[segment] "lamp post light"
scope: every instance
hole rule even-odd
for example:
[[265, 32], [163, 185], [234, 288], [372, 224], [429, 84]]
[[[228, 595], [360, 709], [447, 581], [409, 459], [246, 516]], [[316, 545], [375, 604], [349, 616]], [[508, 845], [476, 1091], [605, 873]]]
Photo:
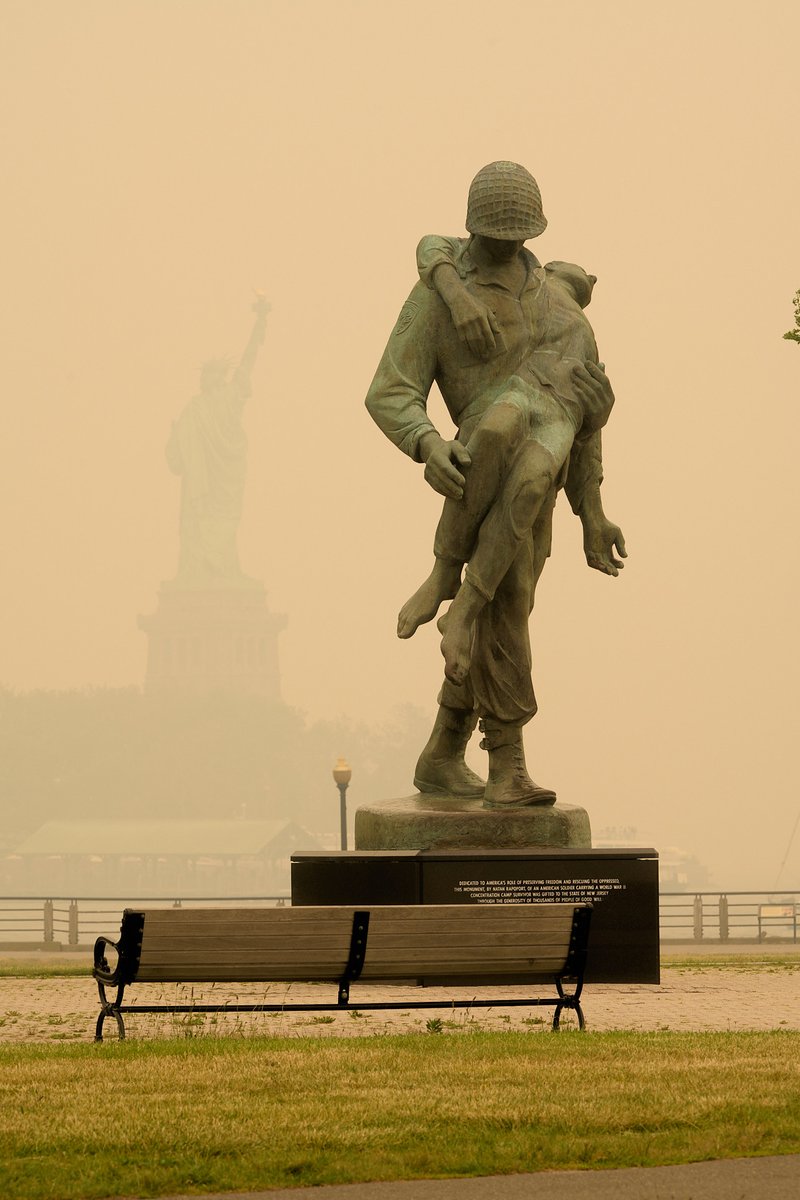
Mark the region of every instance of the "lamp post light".
[[346, 796], [347, 790], [352, 774], [350, 766], [343, 757], [339, 757], [333, 769], [333, 777], [340, 792], [340, 822], [341, 850], [347, 850], [347, 825]]

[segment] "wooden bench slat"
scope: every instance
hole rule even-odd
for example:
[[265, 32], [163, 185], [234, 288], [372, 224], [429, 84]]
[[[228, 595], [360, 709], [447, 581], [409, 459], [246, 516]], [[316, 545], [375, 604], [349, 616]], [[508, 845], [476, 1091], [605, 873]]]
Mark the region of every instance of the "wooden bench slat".
[[351, 921], [354, 912], [369, 909], [374, 920], [390, 918], [410, 920], [418, 924], [448, 918], [458, 921], [484, 920], [488, 922], [504, 920], [506, 916], [521, 915], [536, 911], [541, 919], [547, 916], [562, 916], [575, 907], [571, 904], [476, 904], [466, 905], [345, 906], [311, 906], [275, 908], [183, 908], [133, 909], [128, 911], [142, 913], [148, 922], [154, 925], [162, 923], [174, 926], [179, 923], [195, 921], [199, 924], [206, 921], [222, 924], [260, 923], [266, 921], [294, 925], [302, 921]]
[[238, 924], [242, 922], [258, 923], [264, 921], [283, 922], [289, 924], [296, 924], [304, 920], [341, 922], [352, 919], [353, 912], [360, 911], [359, 905], [347, 906], [255, 907], [233, 908], [205, 907], [197, 906], [177, 908], [139, 908], [126, 911], [143, 914], [147, 920], [157, 923], [177, 924], [181, 922], [211, 920], [222, 923]]
[[564, 956], [552, 958], [545, 957], [482, 961], [478, 959], [456, 960], [439, 960], [397, 963], [390, 960], [382, 964], [378, 963], [363, 971], [359, 981], [367, 982], [384, 978], [406, 978], [438, 976], [455, 977], [462, 976], [467, 979], [485, 976], [503, 977], [508, 976], [545, 975], [551, 978], [564, 970]]
[[533, 910], [539, 914], [539, 919], [550, 917], [563, 917], [574, 910], [574, 904], [519, 904], [504, 904], [413, 905], [409, 906], [368, 906], [374, 920], [380, 920], [397, 918], [422, 923], [446, 918], [466, 922], [477, 919], [489, 922], [500, 922], [516, 916], [526, 919]]
[[192, 925], [201, 928], [209, 924], [224, 927], [260, 927], [267, 924], [295, 926], [306, 921], [316, 924], [351, 924], [353, 913], [360, 909], [309, 909], [305, 908], [222, 910], [206, 910], [197, 908], [176, 910], [168, 909], [146, 910], [133, 910], [142, 913], [146, 924], [154, 929], [162, 927], [177, 928]]
[[366, 963], [382, 963], [399, 960], [407, 962], [442, 962], [454, 960], [465, 960], [473, 956], [477, 959], [500, 961], [511, 959], [531, 959], [542, 954], [550, 958], [560, 958], [564, 962], [568, 947], [542, 947], [540, 952], [535, 948], [515, 946], [491, 946], [469, 947], [459, 946], [429, 947], [422, 944], [399, 949], [389, 948], [368, 951]]
[[[193, 963], [206, 964], [208, 970], [213, 971], [217, 965], [233, 963], [254, 967], [258, 964], [264, 970], [271, 969], [274, 962], [305, 963], [309, 969], [323, 963], [340, 963], [342, 972], [347, 964], [347, 951], [338, 953], [330, 948], [314, 951], [286, 947], [270, 955], [256, 952], [244, 959], [237, 951], [223, 948], [212, 954], [190, 950], [175, 951], [169, 954], [150, 951], [143, 952], [139, 966], [158, 965], [173, 962], [177, 965]], [[568, 947], [544, 946], [538, 948], [518, 945], [438, 946], [418, 944], [400, 948], [388, 947], [368, 950], [366, 964], [396, 961], [411, 963], [422, 961], [441, 962], [473, 956], [486, 960], [529, 959], [543, 955], [548, 957], [565, 959]]]
[[396, 920], [383, 917], [370, 917], [370, 937], [384, 931], [417, 933], [420, 937], [437, 932], [451, 932], [460, 937], [467, 931], [482, 931], [487, 936], [491, 936], [500, 931], [524, 932], [535, 929], [571, 929], [571, 917], [553, 917], [538, 919], [528, 916], [515, 916], [504, 921], [458, 920], [443, 918], [422, 923], [403, 920]]
[[[298, 968], [297, 964], [279, 964], [277, 971], [266, 976], [261, 972], [233, 966], [215, 972], [212, 982], [225, 983], [264, 983], [309, 982], [337, 983], [341, 976], [341, 969], [324, 970], [320, 969], [311, 974]], [[151, 969], [142, 969], [137, 977], [136, 983], [209, 983], [208, 972], [201, 967], [190, 966], [177, 971], [173, 968]]]
[[410, 933], [376, 930], [369, 929], [368, 944], [368, 955], [383, 949], [402, 948], [415, 945], [476, 947], [497, 945], [531, 947], [546, 945], [568, 947], [571, 929], [562, 927], [552, 930], [529, 929], [514, 931], [488, 931], [474, 930], [455, 932], [449, 931], [431, 932], [416, 930]]
[[263, 934], [211, 932], [198, 936], [186, 932], [158, 937], [145, 935], [143, 942], [144, 947], [165, 951], [190, 947], [206, 948], [212, 951], [216, 947], [240, 948], [244, 954], [250, 948], [279, 948], [284, 945], [313, 946], [334, 945], [349, 946], [352, 932], [350, 927], [325, 937], [320, 931], [310, 930], [305, 936], [290, 931], [267, 931]]
[[[435, 976], [472, 978], [490, 975], [501, 980], [508, 976], [553, 978], [563, 967], [563, 958], [505, 961], [500, 971], [496, 962], [483, 963], [471, 959], [466, 962], [431, 963], [424, 974]], [[265, 977], [262, 973], [233, 963], [214, 972], [214, 981], [221, 983], [239, 983], [338, 982], [342, 971], [338, 968], [326, 971], [321, 968], [310, 974], [307, 964], [277, 964], [277, 970]], [[142, 968], [136, 983], [209, 983], [208, 972], [204, 967], [191, 965], [177, 970], [168, 968]], [[384, 980], [412, 980], [421, 973], [419, 964], [387, 964], [365, 970], [360, 980], [366, 983]]]
[[[347, 955], [350, 942], [350, 930], [346, 935], [336, 938], [325, 938], [317, 934], [291, 935], [289, 931], [279, 937], [273, 931], [263, 936], [240, 935], [195, 937], [179, 936], [145, 939], [143, 954], [165, 957], [189, 951], [212, 956], [220, 952], [237, 953], [244, 957], [249, 955], [279, 953], [287, 946], [310, 953], [338, 950]], [[568, 947], [571, 930], [562, 928], [556, 931], [531, 929], [510, 932], [464, 931], [457, 936], [451, 932], [424, 932], [417, 930], [407, 933], [369, 931], [368, 942], [370, 955], [382, 949], [398, 949], [418, 945], [433, 947], [459, 946], [472, 947], [499, 945], [525, 947]]]
[[[178, 929], [191, 927], [201, 929], [208, 927], [230, 928], [293, 927], [306, 922], [326, 927], [351, 925], [353, 913], [347, 910], [339, 910], [334, 913], [316, 912], [311, 916], [311, 910], [245, 910], [239, 915], [235, 909], [228, 912], [196, 910], [184, 910], [174, 913], [170, 910], [143, 911], [146, 925], [154, 931], [165, 928]], [[304, 915], [293, 920], [287, 918], [286, 912], [300, 912]]]
[[337, 953], [335, 949], [330, 949], [313, 952], [285, 948], [279, 952], [267, 956], [256, 953], [245, 958], [235, 952], [221, 950], [213, 955], [191, 951], [180, 951], [169, 955], [150, 952], [142, 953], [140, 968], [151, 965], [158, 966], [174, 963], [178, 967], [187, 964], [205, 965], [210, 973], [220, 965], [237, 963], [244, 967], [254, 968], [258, 966], [262, 971], [272, 969], [272, 963], [305, 963], [309, 970], [313, 970], [319, 965], [331, 965], [343, 973], [347, 963], [347, 950]]
[[211, 930], [195, 933], [190, 930], [157, 933], [144, 933], [143, 945], [167, 951], [171, 948], [180, 948], [188, 946], [209, 947], [218, 946], [256, 947], [273, 945], [277, 947], [289, 944], [301, 946], [328, 945], [349, 945], [353, 926], [350, 924], [340, 930], [328, 930], [307, 926], [302, 933], [288, 928], [278, 929], [274, 928], [262, 931]]
[[[441, 920], [422, 924], [413, 922], [375, 919], [370, 920], [370, 939], [388, 935], [422, 937], [451, 934], [456, 937], [466, 936], [468, 932], [480, 933], [489, 938], [506, 932], [523, 936], [538, 931], [558, 933], [571, 929], [571, 920], [555, 919], [539, 921], [532, 919], [514, 919], [504, 922], [459, 921]], [[179, 939], [192, 938], [199, 942], [205, 939], [225, 939], [233, 937], [244, 939], [257, 939], [269, 937], [284, 938], [311, 936], [326, 938], [340, 936], [349, 938], [352, 927], [352, 918], [338, 926], [320, 925], [304, 922], [300, 929], [285, 925], [270, 925], [241, 927], [207, 923], [198, 926], [184, 925], [177, 929], [164, 926], [159, 929], [146, 923], [146, 937], [148, 941], [170, 944]]]

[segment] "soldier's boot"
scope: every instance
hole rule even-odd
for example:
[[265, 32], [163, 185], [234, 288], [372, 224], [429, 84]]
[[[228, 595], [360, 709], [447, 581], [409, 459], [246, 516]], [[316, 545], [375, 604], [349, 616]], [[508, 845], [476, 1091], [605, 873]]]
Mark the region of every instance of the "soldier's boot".
[[479, 745], [489, 753], [489, 775], [484, 794], [484, 806], [490, 808], [509, 808], [535, 805], [548, 806], [556, 803], [556, 794], [552, 790], [541, 787], [530, 778], [527, 769], [522, 738], [522, 727], [518, 724], [502, 721], [489, 717], [483, 717], [480, 722], [480, 728], [485, 736]]
[[440, 705], [432, 733], [417, 763], [413, 785], [422, 793], [448, 795], [469, 798], [483, 797], [485, 782], [466, 765], [464, 758], [465, 749], [477, 722], [477, 714], [470, 710], [456, 709]]

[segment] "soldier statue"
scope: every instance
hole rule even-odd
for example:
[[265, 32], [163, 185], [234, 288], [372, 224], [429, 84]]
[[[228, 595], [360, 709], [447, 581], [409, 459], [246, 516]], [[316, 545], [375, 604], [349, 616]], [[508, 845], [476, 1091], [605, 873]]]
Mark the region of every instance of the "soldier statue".
[[[589, 566], [616, 577], [626, 553], [622, 532], [603, 513], [601, 433], [615, 400], [584, 311], [596, 280], [574, 264], [552, 262], [543, 267], [524, 244], [546, 228], [538, 184], [523, 166], [501, 160], [484, 167], [470, 184], [465, 238], [427, 236], [417, 253], [419, 279], [401, 310], [366, 398], [367, 409], [386, 436], [413, 460], [424, 464], [425, 481], [446, 499], [435, 537], [433, 571], [399, 612], [398, 636], [411, 637], [420, 624], [434, 619], [445, 600], [452, 602], [439, 623], [445, 674], [434, 728], [417, 764], [414, 783], [421, 792], [464, 798], [482, 797], [486, 808], [502, 809], [555, 803], [555, 792], [532, 781], [526, 763], [521, 729], [536, 713], [528, 623], [538, 578], [550, 553], [553, 507], [562, 486], [583, 527], [585, 553]], [[458, 432], [451, 440], [441, 437], [427, 414], [427, 397], [435, 381]], [[488, 757], [488, 778], [485, 782], [465, 764], [465, 748], [479, 720]]]

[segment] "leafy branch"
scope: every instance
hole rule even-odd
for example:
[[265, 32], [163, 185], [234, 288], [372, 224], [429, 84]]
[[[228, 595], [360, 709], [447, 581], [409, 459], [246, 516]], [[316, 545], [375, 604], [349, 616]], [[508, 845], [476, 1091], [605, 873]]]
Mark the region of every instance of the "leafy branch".
[[800, 343], [800, 289], [795, 294], [793, 301], [794, 307], [794, 316], [795, 328], [786, 332], [783, 336], [784, 339]]

